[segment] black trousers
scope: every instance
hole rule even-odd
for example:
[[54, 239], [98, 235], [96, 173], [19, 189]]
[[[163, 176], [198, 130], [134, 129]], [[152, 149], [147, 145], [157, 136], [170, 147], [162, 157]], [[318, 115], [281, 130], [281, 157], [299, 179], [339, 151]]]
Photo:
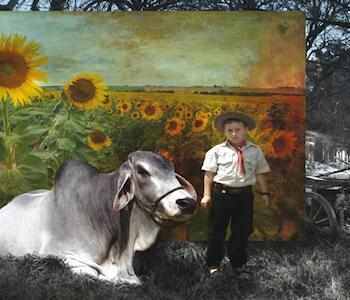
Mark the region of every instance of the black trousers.
[[231, 235], [228, 243], [228, 254], [232, 267], [235, 268], [239, 267], [245, 264], [248, 258], [247, 251], [248, 239], [253, 230], [253, 208], [254, 196], [252, 191], [236, 194], [223, 193], [213, 187], [212, 202], [209, 212], [208, 225], [208, 243], [206, 260], [208, 267], [219, 267], [222, 260], [225, 254], [225, 242], [226, 230], [231, 219]]

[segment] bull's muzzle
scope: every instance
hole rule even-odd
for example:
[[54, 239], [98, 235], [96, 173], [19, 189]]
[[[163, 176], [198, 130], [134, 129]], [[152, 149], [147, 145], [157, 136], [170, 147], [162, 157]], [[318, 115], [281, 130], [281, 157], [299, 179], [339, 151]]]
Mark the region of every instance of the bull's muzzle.
[[195, 211], [196, 207], [196, 202], [191, 198], [184, 198], [176, 200], [176, 204], [178, 205], [180, 209], [182, 214], [185, 215], [193, 215]]

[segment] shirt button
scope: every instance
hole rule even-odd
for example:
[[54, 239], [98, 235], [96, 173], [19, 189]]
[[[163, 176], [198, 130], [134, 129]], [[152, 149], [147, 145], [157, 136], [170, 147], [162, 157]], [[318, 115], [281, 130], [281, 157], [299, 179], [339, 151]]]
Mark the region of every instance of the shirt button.
[[226, 193], [226, 189], [225, 191], [223, 188], [222, 193]]

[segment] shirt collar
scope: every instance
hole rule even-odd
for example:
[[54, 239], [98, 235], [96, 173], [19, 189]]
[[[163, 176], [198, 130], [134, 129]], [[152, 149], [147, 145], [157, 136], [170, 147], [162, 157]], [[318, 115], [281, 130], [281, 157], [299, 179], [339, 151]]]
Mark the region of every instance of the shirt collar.
[[[251, 146], [255, 146], [254, 144], [247, 140], [246, 141], [246, 145], [241, 148], [243, 149], [247, 148]], [[229, 144], [228, 140], [224, 140], [226, 141], [221, 145], [228, 147], [233, 147]]]

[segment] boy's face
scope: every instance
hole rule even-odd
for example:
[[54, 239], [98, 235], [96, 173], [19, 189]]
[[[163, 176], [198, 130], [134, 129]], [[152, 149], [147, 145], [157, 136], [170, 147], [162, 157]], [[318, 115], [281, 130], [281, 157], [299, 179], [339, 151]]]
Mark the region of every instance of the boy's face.
[[234, 122], [229, 122], [224, 125], [224, 133], [228, 141], [234, 144], [239, 144], [243, 141], [245, 140], [247, 132], [249, 131], [248, 127], [242, 122], [232, 121]]

